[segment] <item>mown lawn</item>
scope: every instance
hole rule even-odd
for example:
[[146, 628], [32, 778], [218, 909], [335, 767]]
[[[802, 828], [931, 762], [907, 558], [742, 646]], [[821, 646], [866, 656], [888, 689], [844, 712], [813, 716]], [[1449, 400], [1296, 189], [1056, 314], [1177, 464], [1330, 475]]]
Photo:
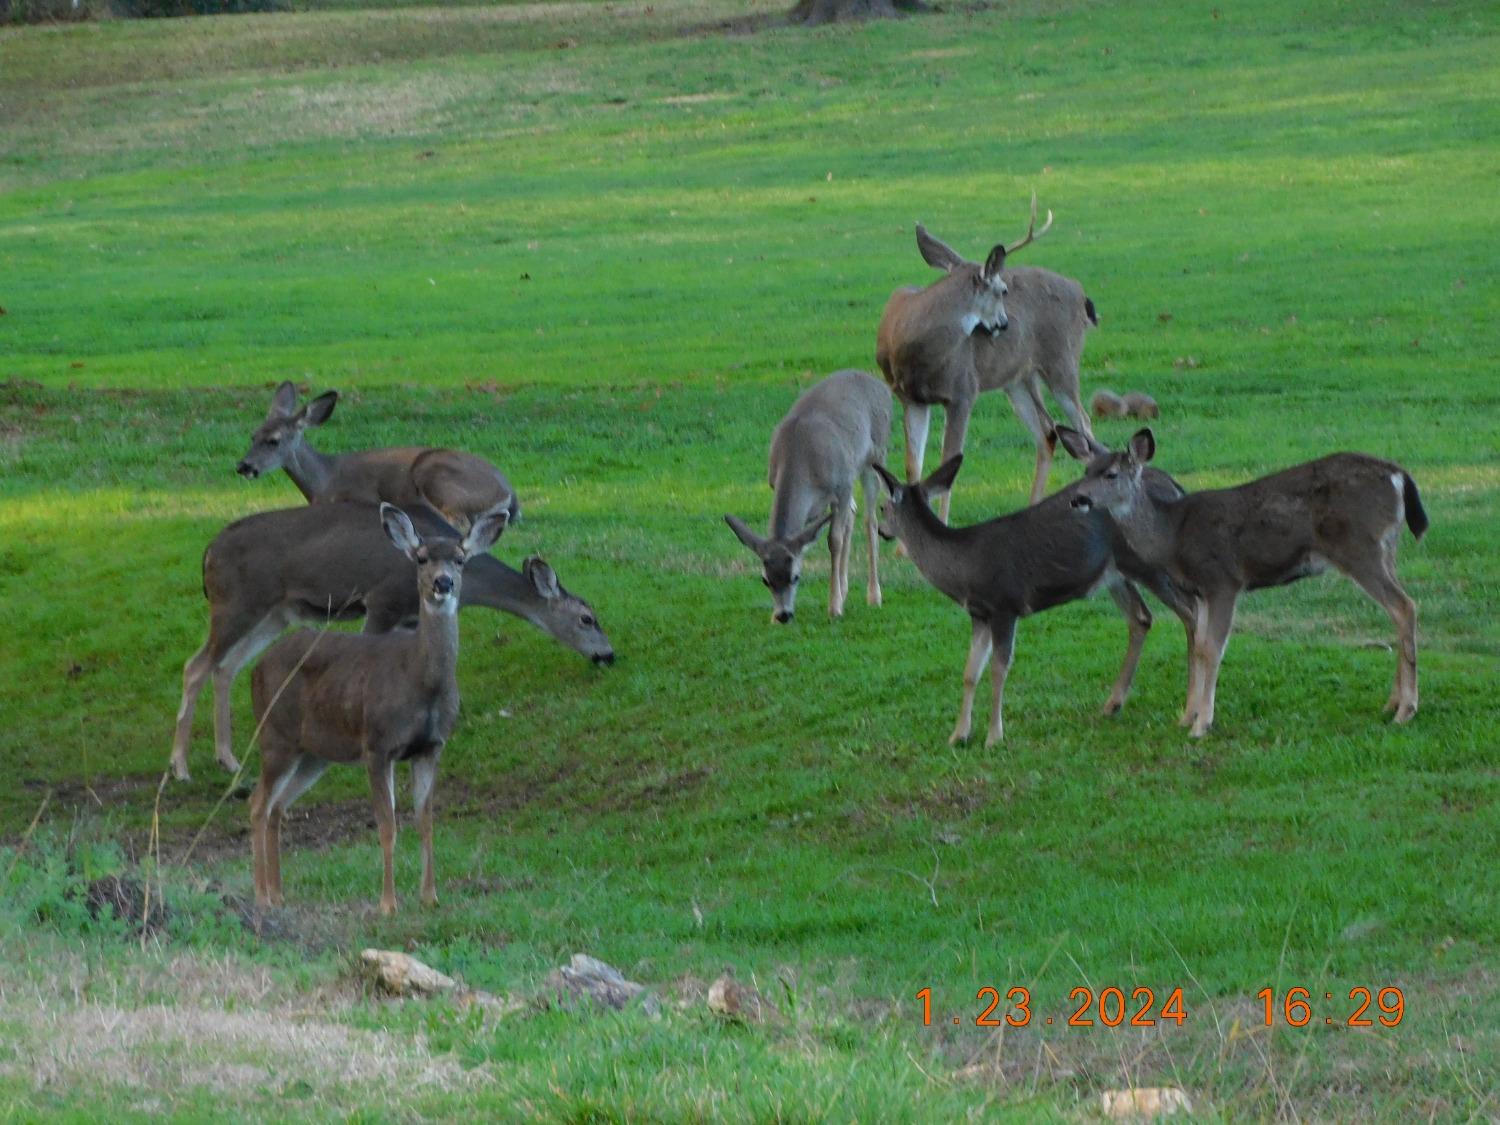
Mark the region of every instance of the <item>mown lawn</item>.
[[[1013, 3], [807, 35], [770, 26], [777, 5], [706, 2], [312, 10], [264, 16], [0, 30], [0, 742], [0, 874], [0, 1100], [10, 1115], [635, 1118], [1086, 1119], [1109, 1088], [1181, 1085], [1208, 1118], [1484, 1119], [1500, 1112], [1497, 682], [1500, 295], [1494, 271], [1500, 17], [1490, 4]], [[1024, 258], [1080, 278], [1102, 314], [1085, 352], [1084, 389], [1147, 390], [1160, 401], [1159, 461], [1192, 488], [1225, 484], [1343, 447], [1396, 458], [1418, 479], [1434, 527], [1400, 562], [1422, 614], [1422, 712], [1407, 729], [1380, 718], [1395, 660], [1382, 612], [1336, 576], [1250, 597], [1225, 663], [1215, 733], [1195, 744], [1174, 725], [1184, 691], [1182, 630], [1162, 610], [1124, 714], [1099, 718], [1126, 636], [1107, 599], [1067, 607], [1022, 623], [1002, 748], [947, 747], [969, 637], [964, 617], [886, 547], [884, 608], [865, 607], [859, 555], [846, 619], [826, 621], [826, 553], [814, 551], [795, 625], [773, 629], [753, 566], [720, 517], [766, 518], [765, 441], [797, 390], [839, 366], [873, 367], [874, 327], [889, 291], [931, 277], [914, 250], [914, 220], [973, 256], [1021, 233], [1033, 187], [1057, 224]], [[212, 762], [207, 706], [201, 707], [192, 783], [161, 786], [184, 660], [203, 639], [200, 551], [229, 518], [300, 499], [284, 477], [247, 484], [231, 471], [281, 378], [345, 392], [322, 448], [434, 442], [487, 454], [518, 484], [527, 516], [496, 548], [510, 563], [539, 550], [596, 609], [621, 658], [601, 671], [512, 618], [464, 617], [464, 718], [438, 781], [440, 908], [417, 909], [415, 833], [401, 839], [398, 920], [377, 919], [378, 851], [359, 772], [329, 775], [298, 808], [286, 849], [287, 908], [256, 936], [221, 901], [250, 891], [245, 812]], [[576, 950], [607, 959], [666, 999], [665, 1017], [544, 1015], [497, 1020], [450, 1005], [390, 1006], [353, 985], [349, 958], [365, 945], [407, 949], [478, 988], [524, 994]], [[998, 395], [977, 407], [953, 515], [975, 521], [1023, 503], [1032, 467], [1029, 440]], [[142, 943], [87, 912], [77, 889], [109, 872], [153, 880], [173, 907], [167, 932]], [[1185, 1020], [1112, 1029], [1067, 1026], [1074, 987], [1184, 989]], [[787, 1017], [764, 1027], [721, 1026], [702, 1006], [704, 988], [727, 966], [760, 985]], [[1025, 1030], [976, 1028], [982, 987], [1029, 987], [1034, 1019]], [[1404, 990], [1399, 1026], [1344, 1027], [1356, 988]], [[1258, 991], [1312, 993], [1311, 1026], [1265, 1028]], [[238, 749], [250, 736], [247, 676], [236, 692]]]

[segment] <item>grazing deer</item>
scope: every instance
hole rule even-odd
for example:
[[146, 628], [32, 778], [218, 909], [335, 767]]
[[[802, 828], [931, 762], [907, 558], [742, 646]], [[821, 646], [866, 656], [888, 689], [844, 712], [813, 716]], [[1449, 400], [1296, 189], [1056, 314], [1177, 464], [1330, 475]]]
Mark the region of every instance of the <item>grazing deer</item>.
[[1418, 708], [1416, 606], [1396, 578], [1395, 553], [1403, 520], [1419, 541], [1429, 525], [1415, 481], [1400, 465], [1359, 453], [1336, 453], [1236, 487], [1191, 493], [1174, 500], [1154, 496], [1142, 486], [1143, 473], [1156, 452], [1152, 430], [1141, 429], [1123, 452], [1095, 457], [1072, 493], [1071, 504], [1081, 511], [1105, 511], [1114, 519], [1128, 548], [1147, 565], [1159, 569], [1190, 600], [1194, 615], [1187, 700], [1180, 722], [1201, 738], [1213, 724], [1217, 678], [1239, 597], [1244, 591], [1286, 584], [1336, 566], [1382, 606], [1395, 624], [1398, 638], [1397, 670], [1386, 708], [1399, 724], [1411, 720]]
[[[1071, 504], [1074, 485], [1015, 513], [966, 527], [949, 528], [930, 507], [930, 496], [948, 491], [963, 462], [957, 453], [924, 481], [902, 484], [882, 465], [874, 466], [890, 496], [884, 511], [889, 530], [900, 539], [925, 579], [971, 614], [972, 634], [959, 717], [948, 742], [955, 745], [969, 738], [976, 686], [993, 651], [993, 705], [986, 747], [1003, 739], [1003, 691], [1012, 659], [1016, 624], [1023, 617], [1085, 597], [1104, 585], [1126, 619], [1130, 637], [1121, 670], [1103, 709], [1105, 714], [1115, 714], [1125, 703], [1153, 615], [1120, 567], [1134, 562], [1117, 556], [1118, 538], [1110, 521], [1096, 513], [1075, 510]], [[1182, 492], [1170, 478], [1161, 473], [1151, 487], [1174, 494]], [[1177, 595], [1167, 584], [1153, 581], [1152, 587], [1176, 609]]]
[[[1050, 210], [1041, 231], [1035, 230], [1036, 202], [1033, 195], [1030, 227], [1025, 237], [1010, 246], [996, 245], [982, 264], [967, 261], [919, 225], [916, 230], [918, 248], [927, 264], [945, 271], [945, 276], [925, 287], [904, 287], [891, 295], [877, 330], [877, 364], [903, 405], [907, 476], [920, 480], [932, 404], [946, 408], [941, 454], [945, 462], [963, 450], [970, 412], [981, 391], [1004, 390], [1015, 411], [1034, 436], [1038, 458], [1030, 498], [1033, 504], [1043, 496], [1053, 454], [1053, 423], [1041, 396], [1041, 382], [1046, 384], [1076, 429], [1092, 433], [1079, 396], [1079, 366], [1086, 328], [1099, 322], [1093, 304], [1076, 281], [1041, 268], [1004, 269], [1006, 258], [1046, 233], [1053, 222]], [[950, 498], [941, 497], [941, 517], [946, 520]]]
[[762, 560], [762, 580], [773, 595], [772, 620], [786, 624], [793, 618], [803, 552], [830, 520], [830, 617], [841, 617], [848, 592], [848, 573], [855, 513], [854, 485], [860, 479], [865, 493], [868, 560], [867, 602], [878, 607], [881, 603], [875, 506], [879, 490], [871, 467], [884, 458], [891, 422], [891, 393], [880, 381], [859, 370], [840, 370], [803, 392], [774, 431], [769, 453], [769, 482], [774, 494], [767, 537], [762, 538], [733, 514], [723, 517], [742, 543]]
[[277, 642], [252, 672], [252, 701], [261, 732], [262, 773], [249, 802], [256, 905], [281, 906], [280, 831], [285, 811], [333, 763], [365, 765], [384, 861], [384, 878], [379, 910], [387, 916], [395, 912], [393, 849], [395, 833], [394, 774], [397, 761], [411, 761], [415, 810], [422, 839], [423, 867], [420, 893], [425, 906], [436, 904], [432, 846], [432, 791], [440, 754], [457, 721], [460, 700], [456, 675], [459, 640], [457, 617], [465, 561], [489, 548], [509, 520], [505, 509], [480, 516], [462, 540], [420, 537], [404, 511], [382, 502], [379, 517], [390, 540], [415, 564], [419, 607], [417, 629], [378, 634], [349, 634], [302, 630]]
[[249, 480], [282, 467], [310, 503], [344, 500], [393, 503], [408, 510], [428, 504], [456, 526], [466, 527], [489, 511], [505, 509], [512, 523], [520, 518], [520, 505], [505, 475], [481, 457], [453, 450], [425, 447], [395, 447], [337, 455], [322, 454], [308, 446], [304, 431], [327, 422], [338, 400], [338, 392], [329, 390], [298, 409], [296, 387], [286, 380], [275, 391], [266, 420], [252, 435], [250, 448], [235, 469]]
[[[366, 633], [382, 633], [416, 619], [419, 609], [414, 568], [404, 555], [389, 548], [375, 505], [347, 502], [332, 503], [261, 513], [230, 523], [207, 546], [202, 561], [203, 589], [210, 606], [210, 631], [204, 644], [184, 665], [182, 700], [178, 711], [171, 760], [172, 773], [180, 780], [189, 779], [188, 754], [197, 699], [211, 677], [214, 685], [216, 752], [222, 766], [232, 772], [240, 768], [232, 750], [230, 690], [238, 673], [294, 623], [320, 623], [364, 617]], [[469, 558], [459, 606], [484, 606], [518, 616], [598, 664], [612, 664], [615, 654], [589, 603], [563, 589], [551, 567], [538, 556], [527, 559], [519, 573], [488, 553]], [[458, 538], [458, 533], [433, 512], [414, 509], [412, 519], [422, 536]]]

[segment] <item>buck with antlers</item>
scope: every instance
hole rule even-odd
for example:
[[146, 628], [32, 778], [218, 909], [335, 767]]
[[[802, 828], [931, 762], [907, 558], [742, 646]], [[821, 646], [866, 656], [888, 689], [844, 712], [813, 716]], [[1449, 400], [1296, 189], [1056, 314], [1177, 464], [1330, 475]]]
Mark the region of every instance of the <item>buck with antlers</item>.
[[1403, 521], [1419, 541], [1429, 524], [1415, 481], [1399, 464], [1356, 453], [1337, 453], [1231, 488], [1207, 490], [1175, 498], [1156, 496], [1144, 484], [1156, 447], [1151, 429], [1141, 429], [1122, 453], [1103, 451], [1089, 462], [1084, 479], [1068, 489], [1074, 509], [1109, 513], [1129, 550], [1149, 567], [1158, 570], [1188, 598], [1193, 615], [1187, 700], [1181, 720], [1197, 738], [1213, 725], [1217, 677], [1242, 592], [1286, 584], [1336, 567], [1385, 609], [1398, 631], [1397, 670], [1386, 708], [1399, 724], [1411, 720], [1418, 708], [1416, 607], [1395, 576], [1395, 552]]
[[466, 527], [486, 512], [505, 510], [512, 523], [520, 517], [520, 505], [508, 481], [500, 471], [480, 457], [454, 450], [426, 447], [392, 447], [338, 455], [320, 454], [306, 442], [305, 430], [326, 423], [338, 402], [338, 391], [325, 392], [298, 408], [296, 387], [286, 380], [275, 391], [266, 420], [252, 435], [250, 448], [235, 469], [249, 480], [282, 467], [311, 504], [339, 500], [393, 503], [409, 510], [419, 505], [429, 505], [456, 526]]
[[[239, 672], [294, 623], [315, 624], [365, 617], [365, 633], [384, 633], [418, 618], [419, 607], [413, 566], [403, 553], [391, 550], [374, 504], [336, 502], [262, 513], [230, 523], [209, 543], [202, 560], [202, 586], [210, 607], [209, 637], [186, 663], [170, 763], [178, 780], [189, 779], [188, 755], [197, 698], [213, 679], [215, 743], [219, 764], [233, 773], [239, 766], [232, 749], [230, 690]], [[600, 665], [614, 662], [614, 651], [590, 604], [562, 587], [551, 567], [539, 557], [527, 558], [519, 573], [488, 553], [469, 557], [459, 598], [459, 607], [484, 606], [517, 616]], [[410, 517], [422, 536], [457, 539], [460, 534], [433, 512], [414, 509]]]
[[[1048, 232], [1053, 220], [1051, 211], [1040, 231], [1035, 228], [1036, 202], [1034, 194], [1027, 235], [1011, 245], [996, 244], [983, 263], [969, 262], [918, 224], [916, 231], [918, 248], [927, 263], [946, 274], [928, 286], [899, 288], [889, 299], [878, 327], [876, 360], [888, 383], [903, 403], [907, 478], [920, 481], [932, 405], [945, 407], [942, 457], [944, 463], [963, 450], [971, 410], [980, 392], [1004, 390], [1019, 418], [1032, 433], [1036, 447], [1036, 466], [1030, 498], [1034, 504], [1044, 493], [1053, 454], [1054, 428], [1040, 391], [1044, 382], [1072, 424], [1087, 435], [1093, 433], [1079, 396], [1079, 367], [1086, 330], [1099, 322], [1093, 305], [1078, 282], [1048, 270], [1031, 267], [1005, 269], [1006, 258]], [[949, 499], [945, 493], [940, 502], [941, 518], [947, 519]]]
[[504, 509], [479, 517], [461, 541], [444, 537], [422, 538], [403, 511], [383, 502], [379, 515], [388, 538], [415, 566], [419, 608], [417, 629], [374, 635], [301, 630], [273, 646], [252, 673], [252, 701], [261, 732], [262, 774], [249, 802], [256, 905], [281, 906], [280, 830], [286, 809], [334, 763], [365, 766], [385, 865], [380, 913], [395, 913], [393, 850], [395, 834], [394, 774], [397, 761], [410, 761], [423, 860], [421, 895], [424, 905], [436, 904], [432, 840], [432, 796], [439, 756], [459, 717], [459, 695], [456, 674], [459, 640], [457, 617], [465, 561], [488, 549], [508, 521]]

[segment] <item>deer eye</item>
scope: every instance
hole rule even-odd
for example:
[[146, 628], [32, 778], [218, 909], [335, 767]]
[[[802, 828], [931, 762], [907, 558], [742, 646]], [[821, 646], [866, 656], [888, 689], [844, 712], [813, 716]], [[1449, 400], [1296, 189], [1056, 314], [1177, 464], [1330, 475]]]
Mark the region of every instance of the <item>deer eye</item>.
[[800, 582], [800, 574], [792, 577], [791, 582], [794, 586]]
[[266, 439], [266, 443], [268, 446], [275, 447], [279, 445], [281, 440], [280, 437], [274, 436]]
[[1114, 480], [1118, 478], [1119, 474], [1118, 470], [1111, 469], [1106, 471], [1103, 475], [1105, 480]]
[[597, 626], [597, 621], [592, 615], [584, 614], [580, 619], [581, 624], [587, 628], [593, 628]]

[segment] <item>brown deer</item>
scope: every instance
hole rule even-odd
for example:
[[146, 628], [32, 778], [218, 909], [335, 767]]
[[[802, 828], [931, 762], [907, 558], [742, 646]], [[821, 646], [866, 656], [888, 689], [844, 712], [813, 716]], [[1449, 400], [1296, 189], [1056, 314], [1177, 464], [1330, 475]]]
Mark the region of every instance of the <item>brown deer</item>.
[[[182, 701], [178, 709], [170, 765], [177, 780], [189, 780], [188, 756], [197, 699], [209, 681], [213, 680], [215, 744], [219, 763], [232, 773], [240, 768], [232, 750], [231, 687], [239, 672], [292, 625], [365, 618], [364, 632], [381, 633], [416, 620], [419, 607], [413, 565], [403, 554], [390, 550], [375, 505], [350, 502], [331, 503], [259, 513], [230, 523], [208, 544], [202, 559], [202, 586], [209, 605], [209, 633], [203, 645], [184, 665]], [[469, 559], [459, 607], [482, 606], [518, 616], [599, 665], [613, 663], [615, 653], [590, 604], [562, 587], [553, 569], [540, 557], [527, 558], [519, 572], [486, 552]], [[414, 508], [411, 517], [421, 535], [458, 538], [460, 534], [431, 510]]]
[[[920, 480], [932, 405], [946, 409], [941, 453], [944, 463], [963, 450], [970, 413], [979, 393], [1002, 389], [1035, 440], [1037, 459], [1030, 499], [1035, 504], [1044, 494], [1054, 449], [1054, 426], [1040, 393], [1044, 382], [1075, 428], [1089, 435], [1092, 431], [1079, 392], [1079, 367], [1086, 329], [1099, 322], [1093, 304], [1076, 281], [1041, 268], [1005, 269], [1006, 258], [1046, 233], [1052, 225], [1051, 211], [1040, 231], [1035, 229], [1036, 203], [1033, 195], [1030, 227], [1025, 237], [1010, 246], [996, 244], [982, 264], [969, 261], [917, 225], [917, 246], [927, 264], [945, 271], [945, 276], [925, 287], [905, 287], [894, 292], [884, 310], [877, 333], [876, 361], [903, 406], [907, 478]], [[944, 495], [939, 506], [945, 522], [950, 499]]]
[[505, 509], [480, 516], [462, 539], [420, 537], [405, 512], [383, 502], [379, 516], [389, 540], [415, 564], [419, 607], [417, 628], [380, 634], [353, 634], [301, 630], [272, 646], [252, 673], [252, 702], [261, 733], [262, 774], [249, 802], [256, 904], [260, 907], [281, 905], [280, 831], [286, 809], [320, 777], [330, 763], [362, 764], [367, 772], [384, 861], [384, 879], [379, 908], [384, 915], [395, 913], [393, 850], [395, 834], [394, 774], [397, 761], [411, 762], [415, 810], [422, 839], [423, 868], [420, 894], [425, 905], [436, 904], [432, 841], [432, 796], [439, 756], [459, 717], [459, 695], [456, 673], [459, 644], [458, 611], [465, 561], [489, 548], [509, 520]]
[[338, 402], [338, 391], [324, 392], [299, 409], [295, 385], [285, 380], [275, 391], [266, 420], [252, 435], [250, 448], [235, 469], [249, 480], [282, 467], [310, 503], [344, 500], [393, 503], [406, 509], [429, 505], [457, 527], [465, 528], [488, 511], [505, 509], [512, 523], [520, 518], [520, 505], [505, 475], [484, 459], [464, 452], [430, 447], [393, 447], [336, 455], [321, 454], [306, 443], [305, 430], [326, 423]]
[[855, 512], [854, 487], [858, 480], [864, 489], [868, 571], [867, 600], [870, 605], [881, 605], [875, 508], [879, 490], [872, 466], [884, 458], [891, 422], [891, 393], [881, 382], [863, 371], [845, 370], [830, 375], [801, 394], [774, 431], [769, 453], [769, 480], [774, 496], [767, 537], [759, 536], [737, 517], [727, 514], [724, 518], [739, 540], [762, 561], [762, 580], [773, 595], [772, 619], [783, 624], [793, 619], [803, 553], [829, 521], [830, 578], [829, 615], [840, 618], [846, 601]]
[[1397, 672], [1386, 707], [1398, 724], [1408, 722], [1418, 710], [1416, 607], [1397, 579], [1394, 558], [1403, 521], [1419, 541], [1430, 524], [1414, 480], [1399, 464], [1357, 453], [1336, 453], [1235, 487], [1190, 493], [1174, 500], [1153, 495], [1142, 483], [1157, 446], [1151, 429], [1141, 429], [1121, 453], [1104, 452], [1089, 463], [1084, 478], [1073, 487], [1071, 504], [1082, 511], [1103, 510], [1113, 518], [1129, 550], [1146, 565], [1160, 570], [1187, 600], [1193, 611], [1187, 700], [1181, 720], [1199, 738], [1213, 726], [1217, 677], [1242, 592], [1289, 583], [1335, 566], [1385, 609], [1398, 631]]

